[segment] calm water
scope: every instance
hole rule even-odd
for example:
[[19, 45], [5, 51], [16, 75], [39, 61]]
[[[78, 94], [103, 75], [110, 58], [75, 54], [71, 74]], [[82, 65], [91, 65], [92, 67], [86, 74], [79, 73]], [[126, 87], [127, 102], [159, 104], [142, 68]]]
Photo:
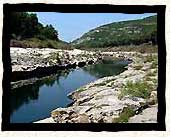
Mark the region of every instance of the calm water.
[[50, 116], [50, 112], [55, 109], [59, 107], [65, 107], [73, 101], [68, 98], [67, 99], [67, 94], [86, 84], [102, 77], [107, 76], [116, 75], [123, 71], [124, 71], [124, 67], [129, 63], [125, 61], [108, 61], [110, 60], [97, 64], [88, 66], [81, 68], [74, 69], [67, 71], [61, 71], [54, 75], [47, 77], [44, 78], [31, 85], [24, 86], [16, 89], [12, 91], [10, 98], [11, 108], [10, 122], [13, 123], [28, 123], [36, 121]]

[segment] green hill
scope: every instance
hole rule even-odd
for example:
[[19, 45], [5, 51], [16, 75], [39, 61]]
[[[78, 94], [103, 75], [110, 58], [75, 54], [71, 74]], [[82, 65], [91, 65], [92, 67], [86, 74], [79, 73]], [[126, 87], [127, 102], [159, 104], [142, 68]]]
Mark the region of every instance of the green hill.
[[156, 15], [154, 16], [147, 17], [143, 19], [142, 19], [126, 21], [116, 22], [109, 24], [104, 25], [91, 30], [83, 35], [83, 36], [71, 42], [71, 44], [78, 48], [89, 48], [108, 47], [112, 47], [122, 45], [138, 45], [144, 43], [151, 42], [154, 44], [158, 43], [157, 42], [157, 17]]
[[32, 48], [50, 48], [67, 49], [71, 49], [72, 47], [70, 44], [63, 41], [58, 38], [58, 31], [50, 24], [49, 24], [45, 26], [38, 21], [38, 19], [37, 15], [33, 13], [23, 12], [12, 12], [9, 16], [10, 21], [9, 22], [9, 26], [10, 30], [9, 34], [10, 38], [10, 46], [13, 47]]

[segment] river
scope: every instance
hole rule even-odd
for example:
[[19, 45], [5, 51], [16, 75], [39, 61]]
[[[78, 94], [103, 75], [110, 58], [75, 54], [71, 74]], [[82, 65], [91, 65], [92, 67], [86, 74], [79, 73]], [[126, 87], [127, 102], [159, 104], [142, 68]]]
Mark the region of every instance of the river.
[[16, 88], [11, 91], [10, 102], [11, 107], [10, 108], [10, 122], [13, 123], [29, 123], [40, 120], [45, 118], [50, 117], [50, 112], [55, 109], [59, 107], [66, 107], [73, 101], [67, 97], [68, 94], [73, 91], [91, 82], [103, 77], [116, 75], [124, 71], [126, 66], [129, 62], [121, 60], [107, 60], [100, 63], [86, 66], [82, 68], [71, 69], [66, 71], [58, 71], [58, 73], [54, 75], [49, 76], [39, 80], [33, 84], [28, 85], [20, 87], [21, 88]]

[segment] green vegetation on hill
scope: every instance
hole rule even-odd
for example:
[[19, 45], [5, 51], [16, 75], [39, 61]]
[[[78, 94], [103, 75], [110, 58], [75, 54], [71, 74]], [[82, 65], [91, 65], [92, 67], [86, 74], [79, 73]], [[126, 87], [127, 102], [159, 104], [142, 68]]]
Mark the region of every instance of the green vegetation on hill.
[[16, 39], [20, 39], [36, 37], [44, 40], [45, 39], [49, 39], [58, 40], [58, 33], [51, 24], [49, 25], [44, 26], [40, 23], [38, 21], [37, 15], [32, 13], [22, 12], [12, 12], [10, 16], [10, 31], [11, 31], [10, 33], [12, 37], [12, 38]]
[[10, 21], [9, 25], [10, 31], [10, 38], [11, 40], [10, 45], [11, 47], [34, 48], [59, 48], [68, 49], [72, 48], [69, 44], [63, 41], [59, 40], [57, 31], [51, 24], [49, 25], [44, 26], [39, 22], [36, 14], [24, 12], [12, 12], [10, 15]]
[[109, 24], [104, 25], [96, 28], [86, 33], [81, 37], [73, 41], [71, 44], [78, 48], [101, 48], [118, 46], [123, 45], [139, 45], [143, 43], [153, 42], [151, 43], [153, 44], [157, 44], [157, 15], [149, 17], [143, 19], [126, 21], [117, 22]]

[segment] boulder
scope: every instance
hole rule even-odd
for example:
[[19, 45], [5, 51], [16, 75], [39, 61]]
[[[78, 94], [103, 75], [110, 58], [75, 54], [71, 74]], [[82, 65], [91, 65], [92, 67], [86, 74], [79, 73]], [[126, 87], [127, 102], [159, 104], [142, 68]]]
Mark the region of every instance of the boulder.
[[148, 100], [147, 99], [147, 103], [150, 105], [153, 105], [157, 103], [157, 91], [152, 91]]
[[78, 65], [78, 67], [82, 67], [86, 65], [86, 62], [79, 62]]
[[93, 64], [94, 62], [95, 61], [92, 60], [88, 61], [88, 64]]

